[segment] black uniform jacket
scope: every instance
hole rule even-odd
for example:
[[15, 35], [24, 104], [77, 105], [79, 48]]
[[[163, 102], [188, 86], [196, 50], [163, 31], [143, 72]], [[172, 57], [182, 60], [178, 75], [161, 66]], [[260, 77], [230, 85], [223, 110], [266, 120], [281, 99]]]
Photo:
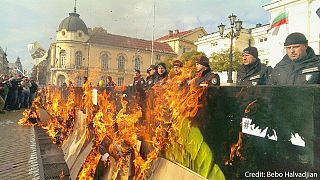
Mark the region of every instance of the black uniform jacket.
[[268, 84], [277, 85], [291, 85], [314, 84], [319, 84], [320, 82], [320, 61], [319, 57], [316, 56], [312, 48], [308, 47], [307, 50], [307, 54], [304, 58], [293, 61], [289, 59], [288, 55], [285, 55], [281, 61], [276, 65], [268, 82]]
[[201, 75], [195, 79], [195, 85], [198, 86], [206, 85], [211, 86], [219, 86], [220, 84], [220, 79], [219, 75], [212, 72], [210, 68], [207, 69], [201, 73]]
[[263, 65], [258, 57], [256, 60], [256, 61], [251, 64], [247, 65], [241, 65], [238, 67], [237, 76], [237, 80], [236, 84], [238, 85], [251, 86], [259, 85], [263, 85], [267, 84], [267, 80], [271, 74], [272, 72], [272, 67], [268, 66], [268, 68], [264, 63]]

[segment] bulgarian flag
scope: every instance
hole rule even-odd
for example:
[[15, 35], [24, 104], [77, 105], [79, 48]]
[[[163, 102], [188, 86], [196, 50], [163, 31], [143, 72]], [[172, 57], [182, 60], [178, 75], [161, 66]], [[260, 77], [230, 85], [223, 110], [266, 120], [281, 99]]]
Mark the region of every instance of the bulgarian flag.
[[284, 24], [287, 24], [288, 22], [288, 13], [284, 12], [282, 13], [281, 13], [277, 16], [275, 18], [272, 23], [270, 27], [267, 31], [268, 32], [275, 27], [278, 27]]

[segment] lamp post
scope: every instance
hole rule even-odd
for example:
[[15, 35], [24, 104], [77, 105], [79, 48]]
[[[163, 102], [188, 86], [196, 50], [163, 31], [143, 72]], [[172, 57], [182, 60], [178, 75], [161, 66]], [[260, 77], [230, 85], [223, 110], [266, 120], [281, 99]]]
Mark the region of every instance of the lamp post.
[[224, 29], [226, 25], [222, 24], [222, 23], [218, 26], [220, 35], [222, 38], [227, 37], [231, 39], [231, 40], [230, 48], [229, 59], [228, 78], [227, 83], [233, 83], [232, 76], [232, 70], [233, 72], [232, 63], [232, 59], [233, 53], [232, 55], [233, 43], [233, 39], [239, 36], [240, 34], [241, 29], [242, 21], [239, 20], [239, 18], [236, 22], [236, 18], [237, 16], [233, 14], [232, 14], [228, 17], [230, 21], [230, 32], [225, 35], [224, 34]]

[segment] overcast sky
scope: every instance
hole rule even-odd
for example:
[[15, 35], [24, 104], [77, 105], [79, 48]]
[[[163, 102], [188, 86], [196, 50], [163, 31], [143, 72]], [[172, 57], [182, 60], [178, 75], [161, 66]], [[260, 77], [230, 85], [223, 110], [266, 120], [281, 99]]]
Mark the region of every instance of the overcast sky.
[[[209, 33], [218, 31], [217, 27], [221, 22], [229, 26], [228, 17], [233, 12], [243, 23], [243, 28], [252, 27], [258, 23], [267, 24], [270, 20], [270, 14], [262, 8], [272, 0], [154, 0], [77, 0], [77, 12], [88, 27], [104, 27], [109, 33], [144, 39], [152, 40], [153, 8], [153, 2], [155, 2], [155, 39], [167, 34], [169, 30], [179, 29], [181, 31], [191, 29], [202, 26]], [[56, 32], [60, 23], [64, 18], [68, 17], [68, 13], [73, 11], [74, 5], [74, 0], [1, 0], [2, 7], [0, 13], [0, 45], [4, 50], [7, 49], [8, 58], [9, 62], [14, 62], [19, 55], [23, 65], [27, 69], [31, 69], [34, 63], [27, 49], [27, 44], [38, 41], [45, 50], [48, 50], [49, 44], [55, 40]]]

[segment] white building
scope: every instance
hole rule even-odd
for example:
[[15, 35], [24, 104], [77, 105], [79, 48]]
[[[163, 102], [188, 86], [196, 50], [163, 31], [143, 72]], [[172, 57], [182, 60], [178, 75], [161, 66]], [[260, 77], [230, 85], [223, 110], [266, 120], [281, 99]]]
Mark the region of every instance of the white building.
[[8, 74], [9, 70], [8, 63], [9, 63], [7, 59], [7, 55], [5, 51], [0, 47], [0, 75], [3, 74]]
[[281, 60], [285, 53], [283, 46], [286, 36], [291, 33], [296, 32], [301, 32], [308, 38], [309, 46], [313, 48], [316, 54], [320, 53], [319, 39], [320, 31], [320, 18], [317, 16], [316, 11], [320, 6], [320, 0], [271, 0], [273, 1], [269, 4], [262, 7], [269, 12], [270, 12], [271, 16], [270, 23], [272, 23], [273, 19], [279, 14], [283, 12], [288, 12], [288, 24], [280, 26], [279, 30], [277, 35], [272, 35], [273, 31], [271, 30], [268, 35], [268, 40], [269, 46], [267, 46], [270, 53], [269, 59], [270, 61], [270, 65], [274, 66]]
[[[285, 54], [283, 46], [286, 36], [294, 32], [301, 32], [307, 37], [309, 44], [314, 50], [316, 54], [320, 54], [320, 19], [316, 13], [316, 11], [320, 6], [320, 0], [274, 0], [269, 4], [262, 7], [271, 14], [270, 25], [276, 16], [283, 12], [288, 12], [288, 24], [280, 25], [278, 33], [275, 33], [273, 29], [268, 32], [267, 31], [270, 26], [269, 24], [263, 25], [257, 24], [257, 27], [242, 29], [241, 33], [239, 38], [233, 42], [233, 47], [241, 51], [243, 48], [250, 46], [256, 46], [259, 52], [259, 58], [265, 63], [273, 67], [280, 61]], [[213, 52], [218, 52], [226, 49], [230, 47], [230, 38], [221, 38], [219, 32], [215, 32], [202, 37], [195, 43], [197, 46], [197, 50], [204, 52], [209, 58]], [[227, 34], [229, 29], [225, 29]]]

